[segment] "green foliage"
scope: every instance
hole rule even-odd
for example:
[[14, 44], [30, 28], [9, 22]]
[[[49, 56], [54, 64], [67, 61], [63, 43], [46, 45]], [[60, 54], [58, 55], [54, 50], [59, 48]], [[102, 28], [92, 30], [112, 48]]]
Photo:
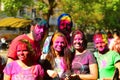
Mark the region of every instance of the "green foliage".
[[63, 8], [63, 12], [69, 13], [72, 17], [74, 21], [77, 25], [78, 26], [85, 29], [90, 26], [94, 26], [97, 29], [107, 29], [120, 28], [119, 21], [120, 23], [120, 14], [119, 16], [120, 8], [120, 0], [62, 0], [63, 5], [62, 10]]
[[0, 0], [3, 2], [4, 6], [4, 10], [7, 14], [9, 16], [16, 16], [19, 9], [20, 10], [22, 8], [26, 6], [29, 6], [33, 4], [33, 0]]
[[48, 9], [49, 9], [47, 4], [43, 2], [40, 1], [36, 3], [37, 8], [38, 6], [37, 11], [41, 10], [43, 13], [48, 13]]
[[[38, 13], [39, 13], [41, 10], [42, 14], [47, 14], [47, 19], [49, 20], [50, 15], [52, 15], [54, 14], [54, 10], [53, 9], [57, 6], [59, 6], [58, 9], [60, 9], [61, 13], [63, 12], [68, 13], [71, 15], [73, 20], [78, 27], [82, 27], [83, 29], [87, 29], [87, 27], [93, 26], [97, 29], [107, 29], [120, 28], [120, 14], [119, 16], [120, 10], [120, 0], [59, 0], [59, 5], [57, 4], [56, 0], [36, 0], [39, 2], [34, 3], [33, 1], [35, 0], [2, 0], [3, 4], [4, 2], [5, 12], [10, 16], [16, 16], [18, 10], [23, 8], [25, 6], [35, 7]], [[25, 17], [28, 17], [26, 14]]]

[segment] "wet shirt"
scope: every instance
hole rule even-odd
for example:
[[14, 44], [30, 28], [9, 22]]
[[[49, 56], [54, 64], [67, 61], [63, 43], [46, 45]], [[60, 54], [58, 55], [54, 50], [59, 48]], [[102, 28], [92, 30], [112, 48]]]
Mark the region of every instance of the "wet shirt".
[[6, 65], [5, 69], [2, 71], [6, 74], [12, 76], [12, 79], [10, 80], [37, 80], [38, 75], [39, 76], [43, 77], [44, 75], [44, 71], [42, 67], [38, 64], [28, 68], [23, 69], [16, 61], [15, 61], [11, 62], [11, 63]]
[[97, 60], [99, 69], [99, 77], [100, 79], [105, 78], [112, 78], [114, 74], [115, 68], [115, 66], [114, 66], [116, 62], [120, 61], [120, 55], [116, 52], [111, 50], [106, 53], [104, 54], [97, 53], [99, 52], [94, 52], [94, 54]]
[[89, 66], [91, 64], [96, 64], [96, 61], [94, 56], [91, 52], [87, 51], [84, 53], [79, 55], [75, 55], [75, 56], [72, 62], [72, 73], [81, 74], [89, 74], [90, 73]]
[[55, 58], [55, 66], [54, 70], [57, 71], [58, 74], [61, 79], [64, 75], [64, 73], [67, 69], [66, 63], [63, 57], [59, 58]]

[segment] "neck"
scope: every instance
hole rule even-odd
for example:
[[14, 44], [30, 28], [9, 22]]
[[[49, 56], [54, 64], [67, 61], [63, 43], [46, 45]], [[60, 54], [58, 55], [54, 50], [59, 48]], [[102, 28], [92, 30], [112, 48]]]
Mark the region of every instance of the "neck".
[[30, 39], [34, 40], [33, 35], [32, 37], [32, 32], [28, 33], [27, 35]]
[[56, 57], [59, 58], [60, 57], [60, 53], [56, 51], [55, 50]]
[[83, 53], [87, 50], [79, 50], [81, 51], [77, 50], [75, 52], [76, 55], [85, 54]]
[[108, 52], [110, 50], [108, 48], [103, 51], [99, 51], [100, 54], [104, 54]]

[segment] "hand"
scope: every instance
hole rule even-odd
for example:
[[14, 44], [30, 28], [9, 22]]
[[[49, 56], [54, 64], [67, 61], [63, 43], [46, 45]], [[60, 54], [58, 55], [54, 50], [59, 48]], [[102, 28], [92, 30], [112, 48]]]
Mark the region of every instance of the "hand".
[[48, 75], [53, 78], [57, 77], [58, 75], [58, 73], [56, 71], [52, 70], [47, 70]]
[[71, 77], [79, 76], [77, 74], [72, 74]]
[[42, 60], [46, 59], [47, 54], [42, 53], [41, 57], [39, 58]]

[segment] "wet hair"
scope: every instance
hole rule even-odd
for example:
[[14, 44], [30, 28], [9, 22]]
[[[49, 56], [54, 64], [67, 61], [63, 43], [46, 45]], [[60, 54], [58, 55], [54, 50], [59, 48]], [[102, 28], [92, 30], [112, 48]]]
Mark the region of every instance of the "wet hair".
[[[55, 32], [52, 37], [50, 45], [50, 51], [49, 51], [47, 56], [46, 57], [46, 58], [50, 63], [52, 67], [53, 68], [55, 61], [54, 60], [56, 56], [55, 51], [55, 50], [52, 45], [53, 45], [53, 41], [57, 38], [55, 37], [59, 37], [60, 36], [64, 38], [65, 42], [65, 47], [66, 49], [68, 42], [67, 44], [67, 40], [64, 34], [60, 32]], [[60, 54], [60, 56], [63, 56], [64, 58], [64, 52], [65, 54], [64, 50], [65, 52], [64, 48], [63, 50]]]
[[71, 25], [70, 23], [71, 28], [73, 25], [72, 19], [70, 15], [66, 13], [61, 14], [58, 18], [57, 22], [58, 26], [58, 30], [59, 28], [61, 19], [62, 21], [64, 16], [65, 17], [67, 17], [63, 19], [66, 20], [70, 20]]
[[[56, 57], [56, 55], [54, 51], [53, 46], [52, 46], [55, 39], [60, 36], [61, 37], [63, 37], [65, 41], [65, 46], [66, 48], [68, 44], [67, 41], [67, 40], [64, 34], [60, 32], [55, 32], [52, 37], [51, 39], [50, 46], [50, 52], [54, 55], [52, 56]], [[64, 55], [64, 51], [61, 55], [62, 57]]]
[[41, 26], [45, 26], [47, 29], [49, 27], [48, 24], [46, 20], [41, 18], [36, 18], [32, 20], [31, 25], [35, 26], [37, 24]]
[[28, 48], [29, 54], [33, 57], [35, 55], [35, 51], [33, 50], [32, 46], [28, 40], [24, 39], [20, 39], [18, 45], [16, 46], [19, 46], [21, 44], [26, 44], [27, 50]]
[[86, 49], [87, 47], [87, 40], [85, 35], [83, 31], [79, 29], [75, 30], [72, 32], [71, 44], [72, 42], [73, 44], [73, 40], [75, 36], [75, 35], [80, 34], [81, 34], [83, 42], [83, 48]]
[[107, 34], [99, 32], [99, 33], [94, 34], [93, 39], [94, 43], [96, 39], [97, 38], [102, 38], [105, 43], [108, 44], [108, 38]]

